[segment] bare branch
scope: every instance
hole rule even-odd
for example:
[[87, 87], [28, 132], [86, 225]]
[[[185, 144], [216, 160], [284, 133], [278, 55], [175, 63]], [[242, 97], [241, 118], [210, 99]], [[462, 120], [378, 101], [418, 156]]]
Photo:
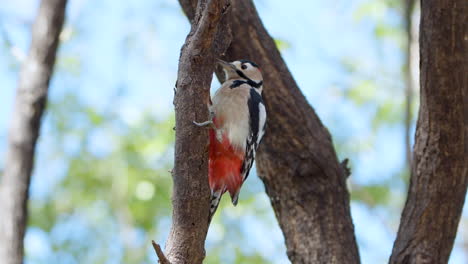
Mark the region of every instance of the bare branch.
[[53, 70], [58, 42], [64, 19], [66, 0], [43, 0], [40, 5], [38, 13], [32, 31], [32, 40], [28, 56], [22, 67], [16, 96], [14, 109], [10, 125], [5, 168], [0, 189], [0, 210], [2, 219], [0, 223], [0, 258], [4, 264], [23, 264], [23, 240], [27, 218], [27, 202], [31, 173], [33, 169], [35, 148], [40, 129], [41, 119], [47, 100], [48, 86]]
[[159, 244], [157, 244], [153, 239], [152, 241], [152, 245], [154, 249], [157, 256], [158, 256], [159, 262], [161, 264], [171, 264], [164, 254]]

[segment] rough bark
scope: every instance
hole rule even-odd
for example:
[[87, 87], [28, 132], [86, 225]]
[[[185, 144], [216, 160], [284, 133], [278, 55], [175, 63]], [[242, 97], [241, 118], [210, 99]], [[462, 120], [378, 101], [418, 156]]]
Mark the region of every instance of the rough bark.
[[[233, 39], [226, 53], [226, 60], [249, 59], [259, 64], [264, 76], [264, 97], [268, 113], [267, 131], [258, 152], [257, 165], [259, 175], [263, 181], [286, 241], [288, 256], [292, 263], [360, 263], [349, 206], [349, 196], [346, 186], [347, 173], [338, 160], [328, 131], [323, 125], [312, 108], [307, 102], [293, 78], [274, 43], [264, 27], [251, 0], [233, 2], [229, 22], [233, 35]], [[182, 7], [189, 18], [193, 18], [193, 7], [196, 0], [180, 0]]]
[[5, 167], [0, 188], [0, 210], [1, 214], [0, 229], [0, 260], [6, 264], [23, 264], [23, 240], [27, 218], [27, 205], [29, 185], [34, 162], [35, 145], [39, 134], [41, 119], [47, 100], [48, 86], [53, 70], [58, 42], [64, 19], [66, 0], [43, 0], [32, 29], [32, 40], [28, 56], [22, 67], [16, 96], [14, 109], [10, 125]]
[[420, 44], [421, 71], [420, 81], [421, 85], [420, 106], [413, 157], [412, 172], [408, 197], [402, 216], [398, 233], [389, 263], [447, 263], [452, 249], [466, 194], [468, 181], [468, 44], [466, 37], [468, 33], [468, 6], [465, 0], [444, 1], [424, 0], [421, 5]]
[[175, 165], [173, 172], [174, 188], [172, 200], [173, 206], [172, 225], [166, 247], [167, 258], [173, 264], [184, 263], [193, 264], [202, 263], [205, 255], [204, 244], [208, 227], [209, 205], [210, 190], [208, 184], [208, 133], [206, 129], [195, 126], [191, 121], [206, 121], [209, 117], [207, 107], [215, 61], [225, 49], [230, 40], [226, 23], [223, 18], [228, 11], [229, 1], [209, 0], [200, 0], [196, 8], [197, 12], [192, 22], [191, 30], [182, 49], [179, 64], [177, 87], [174, 100], [176, 120]]

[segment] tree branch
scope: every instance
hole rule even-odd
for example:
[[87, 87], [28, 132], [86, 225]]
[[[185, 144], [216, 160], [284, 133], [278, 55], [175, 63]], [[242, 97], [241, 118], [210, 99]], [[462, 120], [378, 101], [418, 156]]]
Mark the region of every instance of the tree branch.
[[42, 0], [38, 13], [32, 29], [32, 40], [28, 56], [22, 67], [15, 102], [13, 114], [11, 119], [5, 166], [0, 192], [0, 211], [2, 215], [2, 221], [0, 221], [0, 258], [4, 264], [18, 264], [23, 263], [23, 240], [27, 218], [27, 201], [31, 174], [33, 167], [36, 142], [39, 134], [41, 119], [47, 100], [48, 86], [53, 70], [59, 38], [64, 19], [66, 0]]
[[164, 254], [159, 244], [157, 244], [153, 239], [152, 241], [152, 245], [155, 251], [155, 252], [159, 259], [159, 263], [162, 264], [171, 264]]
[[[231, 44], [225, 55], [226, 60], [249, 59], [259, 64], [262, 70], [265, 84], [264, 97], [269, 117], [266, 134], [258, 151], [257, 164], [259, 175], [264, 183], [285, 238], [289, 259], [294, 263], [360, 263], [349, 206], [349, 196], [346, 186], [346, 173], [337, 158], [330, 135], [304, 97], [284, 62], [272, 39], [264, 27], [251, 0], [233, 2], [231, 15], [229, 21], [231, 29], [235, 33]], [[194, 15], [191, 7], [196, 0], [179, 0], [190, 20]]]
[[202, 0], [198, 2], [192, 22], [192, 27], [182, 48], [179, 64], [177, 90], [174, 100], [176, 120], [175, 165], [173, 172], [174, 188], [172, 200], [173, 208], [172, 226], [166, 246], [167, 259], [173, 264], [184, 263], [199, 264], [204, 260], [204, 244], [208, 227], [209, 205], [210, 194], [207, 175], [208, 169], [208, 134], [206, 129], [201, 129], [193, 124], [192, 121], [204, 121], [209, 119], [207, 106], [212, 75], [216, 58], [225, 50], [230, 40], [229, 33], [225, 19], [223, 18], [228, 11], [229, 1], [209, 0]]
[[412, 170], [408, 197], [402, 215], [398, 233], [389, 263], [447, 263], [452, 249], [466, 194], [468, 183], [468, 102], [468, 80], [467, 76], [468, 68], [468, 44], [466, 37], [468, 30], [468, 7], [465, 0], [455, 0], [453, 1], [421, 1], [420, 48], [421, 67], [420, 78], [421, 90], [420, 107], [412, 165]]

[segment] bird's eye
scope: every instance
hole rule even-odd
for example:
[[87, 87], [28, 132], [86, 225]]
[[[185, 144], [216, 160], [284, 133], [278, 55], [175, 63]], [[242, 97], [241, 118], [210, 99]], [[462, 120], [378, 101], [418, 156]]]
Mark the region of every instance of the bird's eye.
[[241, 67], [243, 70], [247, 69], [247, 65], [243, 64], [242, 63]]

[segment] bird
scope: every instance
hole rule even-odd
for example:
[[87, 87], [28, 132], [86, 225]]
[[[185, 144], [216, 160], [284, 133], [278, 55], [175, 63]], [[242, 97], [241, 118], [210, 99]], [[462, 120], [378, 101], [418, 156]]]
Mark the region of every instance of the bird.
[[218, 59], [218, 63], [222, 66], [225, 76], [225, 80], [220, 87], [209, 101], [210, 120], [200, 123], [193, 121], [198, 127], [209, 126], [209, 153], [208, 176], [211, 193], [209, 223], [217, 209], [222, 196], [227, 191], [230, 195], [233, 206], [237, 206], [240, 189], [248, 176], [256, 155], [256, 151], [265, 133], [267, 114], [264, 102], [262, 97], [263, 81], [261, 70], [257, 64], [249, 60], [238, 60], [231, 62], [226, 62]]

